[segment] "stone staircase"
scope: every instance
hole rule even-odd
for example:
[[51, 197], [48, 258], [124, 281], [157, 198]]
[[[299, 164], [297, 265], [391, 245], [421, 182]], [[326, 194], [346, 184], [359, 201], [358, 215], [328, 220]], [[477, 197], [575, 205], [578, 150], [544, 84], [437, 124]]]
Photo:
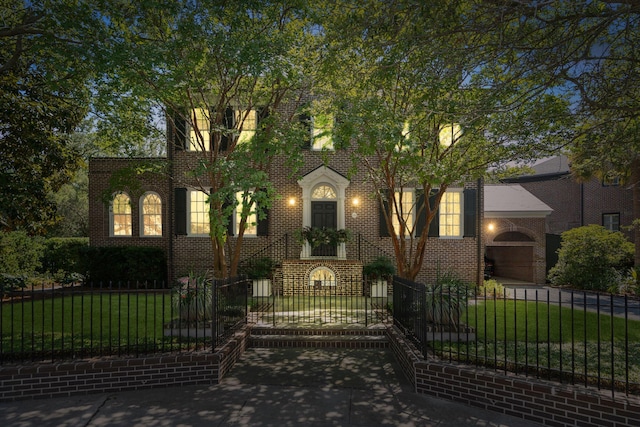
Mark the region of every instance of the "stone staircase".
[[389, 348], [389, 341], [386, 327], [350, 329], [330, 329], [318, 328], [314, 329], [300, 328], [279, 328], [251, 327], [249, 346], [259, 348], [275, 348], [296, 347], [319, 348], [378, 349]]

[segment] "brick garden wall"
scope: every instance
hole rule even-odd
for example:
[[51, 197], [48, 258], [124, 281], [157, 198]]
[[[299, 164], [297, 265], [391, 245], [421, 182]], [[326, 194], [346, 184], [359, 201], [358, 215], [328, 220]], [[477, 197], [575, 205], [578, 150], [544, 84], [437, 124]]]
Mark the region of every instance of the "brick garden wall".
[[620, 426], [640, 426], [640, 397], [617, 394], [612, 398], [611, 393], [577, 385], [560, 384], [529, 377], [518, 376], [471, 366], [447, 363], [434, 359], [425, 360], [411, 343], [407, 342], [396, 329], [389, 329], [390, 347], [406, 376], [413, 382], [416, 392], [473, 406], [552, 426], [582, 427], [601, 426], [613, 427]]
[[239, 358], [246, 348], [249, 337], [249, 329], [244, 329], [223, 346], [214, 352], [201, 352], [126, 358], [103, 359], [58, 363], [0, 367], [0, 401], [7, 401], [40, 398], [65, 397], [82, 394], [100, 393], [169, 387], [218, 383]]

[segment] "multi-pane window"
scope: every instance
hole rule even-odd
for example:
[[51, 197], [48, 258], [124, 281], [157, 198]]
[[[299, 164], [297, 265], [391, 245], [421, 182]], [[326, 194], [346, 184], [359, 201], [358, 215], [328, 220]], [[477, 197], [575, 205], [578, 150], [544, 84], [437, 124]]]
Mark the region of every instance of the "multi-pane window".
[[130, 200], [129, 196], [123, 193], [120, 193], [115, 195], [111, 205], [111, 230], [113, 236], [132, 236], [132, 214]]
[[201, 108], [197, 108], [192, 111], [192, 125], [190, 131], [189, 150], [194, 151], [210, 151], [210, 114], [208, 110]]
[[209, 206], [207, 194], [201, 191], [189, 191], [189, 235], [207, 235], [210, 229], [209, 216]]
[[[248, 214], [246, 218], [246, 222], [244, 232], [245, 236], [257, 236], [257, 218], [255, 206], [255, 203], [251, 203], [248, 207]], [[237, 192], [236, 197], [237, 203], [234, 214], [235, 218], [234, 227], [234, 234], [237, 235], [239, 234], [242, 217], [243, 203], [243, 192]], [[249, 200], [250, 193], [247, 196], [247, 203]]]
[[390, 203], [392, 204], [391, 211], [391, 216], [393, 228], [395, 235], [401, 235], [402, 225], [400, 221], [401, 217], [405, 223], [404, 227], [404, 231], [403, 235], [408, 236], [412, 233], [415, 217], [415, 193], [412, 191], [407, 191], [401, 192], [395, 191], [395, 205], [391, 200]]
[[453, 191], [451, 190], [444, 193], [439, 206], [439, 237], [462, 237], [462, 193], [458, 191]]
[[611, 231], [619, 231], [620, 229], [620, 214], [618, 213], [614, 213], [610, 214], [603, 214], [602, 217], [603, 226], [608, 230]]
[[334, 118], [332, 114], [322, 114], [314, 117], [313, 120], [313, 125], [312, 138], [313, 136], [312, 147], [313, 150], [333, 150], [333, 143], [332, 134], [334, 122]]
[[237, 143], [239, 144], [244, 143], [249, 141], [253, 138], [256, 133], [258, 120], [256, 110], [243, 111], [239, 110], [235, 112], [236, 116], [236, 123], [242, 123], [242, 130], [239, 135]]
[[141, 200], [141, 232], [143, 236], [162, 236], [162, 202], [160, 197], [154, 193], [146, 193]]

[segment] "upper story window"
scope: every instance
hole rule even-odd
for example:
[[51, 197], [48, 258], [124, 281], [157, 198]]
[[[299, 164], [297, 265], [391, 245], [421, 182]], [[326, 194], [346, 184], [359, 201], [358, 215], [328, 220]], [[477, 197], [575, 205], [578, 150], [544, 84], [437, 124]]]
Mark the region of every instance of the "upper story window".
[[238, 137], [238, 144], [249, 142], [255, 135], [257, 130], [258, 122], [258, 116], [256, 110], [236, 110], [235, 113], [236, 119], [236, 123], [242, 123], [242, 128]]
[[440, 128], [439, 137], [440, 144], [445, 148], [455, 144], [462, 135], [462, 130], [459, 124], [454, 123], [450, 125], [445, 125]]
[[209, 211], [208, 195], [201, 191], [193, 190], [195, 191], [189, 191], [189, 211], [188, 215], [189, 221], [189, 235], [208, 235], [210, 230]]
[[602, 214], [602, 224], [607, 230], [612, 231], [620, 231], [620, 213], [612, 213], [610, 214]]
[[142, 196], [140, 206], [141, 224], [140, 228], [142, 236], [162, 236], [162, 202], [160, 196], [155, 193], [147, 193]]
[[112, 236], [132, 236], [132, 213], [130, 200], [129, 196], [123, 193], [117, 193], [113, 199], [110, 208], [110, 228]]
[[313, 139], [311, 148], [314, 150], [334, 150], [332, 135], [334, 123], [334, 116], [331, 114], [322, 114], [320, 115], [314, 116], [312, 123], [313, 123], [312, 138]]
[[462, 237], [462, 217], [463, 213], [462, 204], [462, 191], [450, 190], [443, 194], [439, 208], [439, 237]]
[[197, 108], [192, 111], [191, 119], [193, 124], [190, 129], [189, 146], [190, 151], [210, 151], [210, 114], [207, 109]]

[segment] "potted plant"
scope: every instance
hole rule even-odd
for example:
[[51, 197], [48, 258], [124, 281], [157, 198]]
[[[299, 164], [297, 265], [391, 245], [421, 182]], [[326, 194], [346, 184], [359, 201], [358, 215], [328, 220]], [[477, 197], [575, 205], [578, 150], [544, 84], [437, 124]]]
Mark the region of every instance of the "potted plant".
[[312, 249], [324, 244], [336, 245], [342, 243], [347, 243], [350, 239], [350, 234], [348, 230], [344, 229], [335, 229], [323, 227], [322, 228], [314, 227], [305, 227], [300, 230], [297, 230], [295, 234], [297, 239], [301, 243], [308, 242]]
[[363, 267], [363, 274], [370, 280], [371, 286], [371, 297], [387, 297], [387, 279], [395, 273], [395, 267], [391, 259], [382, 256], [376, 258], [372, 261]]
[[242, 270], [243, 274], [246, 274], [248, 278], [252, 280], [253, 288], [253, 296], [271, 296], [271, 277], [275, 268], [276, 264], [274, 260], [268, 257], [262, 257], [250, 261]]

